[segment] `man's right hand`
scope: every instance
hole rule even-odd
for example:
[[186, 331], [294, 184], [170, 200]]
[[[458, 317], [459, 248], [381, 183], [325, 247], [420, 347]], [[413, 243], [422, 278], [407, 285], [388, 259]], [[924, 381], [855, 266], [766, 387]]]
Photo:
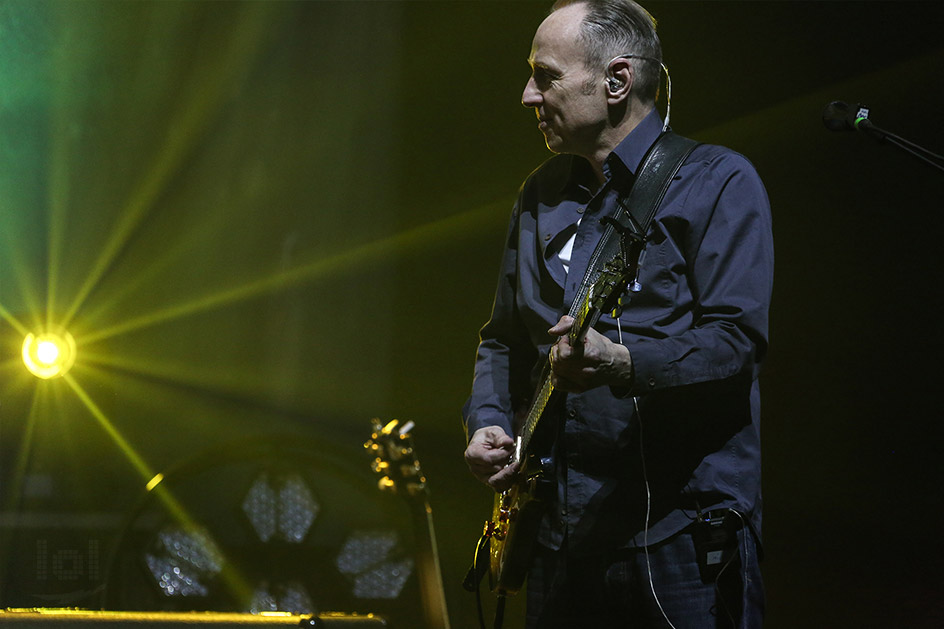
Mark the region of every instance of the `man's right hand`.
[[503, 491], [512, 485], [518, 466], [509, 464], [510, 459], [514, 452], [515, 442], [502, 428], [495, 426], [491, 426], [478, 429], [473, 435], [465, 452], [465, 459], [473, 475], [481, 481], [498, 491]]

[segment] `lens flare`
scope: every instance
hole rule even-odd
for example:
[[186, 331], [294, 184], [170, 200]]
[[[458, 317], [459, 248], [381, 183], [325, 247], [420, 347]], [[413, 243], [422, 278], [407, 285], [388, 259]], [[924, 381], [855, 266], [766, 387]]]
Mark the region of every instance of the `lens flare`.
[[25, 365], [32, 374], [41, 379], [48, 379], [64, 375], [74, 364], [76, 353], [76, 345], [72, 335], [64, 331], [36, 334], [30, 333], [26, 335], [22, 349], [22, 357]]

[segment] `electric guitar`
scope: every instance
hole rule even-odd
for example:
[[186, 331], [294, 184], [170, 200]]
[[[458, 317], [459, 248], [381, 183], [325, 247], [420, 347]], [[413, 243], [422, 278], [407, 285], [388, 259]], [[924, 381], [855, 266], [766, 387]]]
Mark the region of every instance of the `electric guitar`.
[[[520, 590], [529, 569], [537, 532], [548, 496], [554, 485], [551, 471], [552, 461], [532, 448], [532, 438], [556, 393], [550, 377], [551, 369], [549, 361], [544, 365], [543, 382], [537, 391], [517, 437], [514, 452], [509, 463], [520, 465], [516, 483], [495, 497], [492, 518], [485, 526], [484, 538], [488, 538], [489, 558], [489, 577], [491, 589], [500, 595], [513, 594]], [[633, 238], [624, 244], [623, 252], [607, 263], [587, 293], [586, 297], [573, 314], [575, 319], [568, 337], [573, 347], [580, 348], [588, 330], [595, 326], [602, 314], [619, 309], [619, 300], [629, 283], [635, 280], [638, 268], [638, 258], [643, 245], [642, 240]], [[541, 429], [548, 427], [546, 421]]]
[[378, 485], [382, 490], [393, 491], [405, 497], [410, 507], [414, 528], [419, 538], [417, 546], [417, 574], [419, 581], [424, 616], [428, 629], [450, 629], [427, 485], [414, 449], [411, 432], [414, 426], [412, 421], [400, 424], [399, 420], [392, 420], [385, 425], [375, 418], [372, 422], [373, 434], [364, 446], [375, 457], [371, 464], [373, 471], [381, 476]]

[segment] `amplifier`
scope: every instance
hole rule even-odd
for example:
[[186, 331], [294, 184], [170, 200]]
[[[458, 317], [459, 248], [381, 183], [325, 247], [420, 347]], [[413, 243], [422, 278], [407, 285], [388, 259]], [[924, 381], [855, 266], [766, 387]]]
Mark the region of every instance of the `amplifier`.
[[305, 616], [277, 613], [258, 615], [243, 613], [194, 612], [135, 612], [95, 611], [68, 609], [0, 609], [0, 628], [5, 629], [96, 629], [100, 627], [111, 629], [239, 629], [287, 627], [298, 627], [314, 629], [364, 629], [388, 626], [384, 619], [373, 614], [347, 614], [330, 612]]

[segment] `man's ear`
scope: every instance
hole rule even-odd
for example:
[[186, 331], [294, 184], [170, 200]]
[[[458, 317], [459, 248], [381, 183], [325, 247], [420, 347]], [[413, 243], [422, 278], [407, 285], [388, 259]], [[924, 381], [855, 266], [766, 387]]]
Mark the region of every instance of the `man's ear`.
[[635, 77], [633, 67], [629, 61], [630, 60], [617, 58], [612, 61], [607, 69], [605, 78], [608, 101], [612, 104], [615, 104], [628, 96], [632, 89], [633, 82]]

